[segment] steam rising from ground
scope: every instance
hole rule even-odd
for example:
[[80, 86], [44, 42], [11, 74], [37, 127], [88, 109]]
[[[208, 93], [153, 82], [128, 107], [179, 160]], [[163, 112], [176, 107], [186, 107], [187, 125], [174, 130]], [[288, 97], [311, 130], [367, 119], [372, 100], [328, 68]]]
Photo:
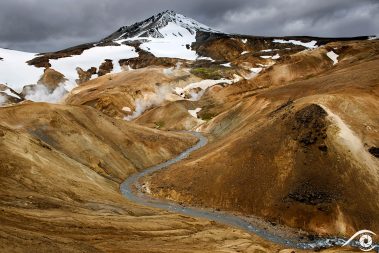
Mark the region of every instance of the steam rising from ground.
[[143, 97], [141, 98], [136, 99], [135, 104], [135, 111], [130, 115], [125, 117], [124, 119], [128, 121], [130, 121], [140, 116], [146, 110], [154, 106], [160, 105], [161, 104], [172, 94], [172, 90], [170, 87], [166, 86], [160, 86], [155, 88], [155, 92], [150, 92], [143, 94]]
[[4, 96], [0, 94], [0, 106], [2, 106], [6, 101], [6, 100], [5, 96]]
[[30, 100], [36, 102], [41, 102], [56, 103], [60, 102], [67, 93], [67, 91], [64, 86], [64, 84], [60, 84], [56, 89], [52, 91], [48, 89], [45, 85], [39, 84], [37, 84], [31, 88], [27, 89], [25, 97], [25, 99]]
[[168, 76], [172, 76], [175, 75], [175, 71], [180, 70], [181, 68], [181, 63], [179, 62], [177, 62], [175, 67], [172, 67], [163, 69], [163, 73]]

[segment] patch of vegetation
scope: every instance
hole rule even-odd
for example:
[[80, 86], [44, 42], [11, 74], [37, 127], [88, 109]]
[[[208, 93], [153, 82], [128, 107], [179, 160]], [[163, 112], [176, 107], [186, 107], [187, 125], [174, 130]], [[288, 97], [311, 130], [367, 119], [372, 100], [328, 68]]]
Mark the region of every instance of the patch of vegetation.
[[208, 121], [214, 118], [215, 116], [214, 114], [206, 112], [205, 112], [200, 115], [199, 116], [202, 120], [207, 121]]
[[215, 80], [223, 78], [223, 72], [221, 69], [215, 68], [208, 68], [200, 67], [198, 68], [194, 68], [190, 71], [192, 74], [197, 76], [203, 79], [213, 79]]
[[156, 130], [157, 129], [159, 129], [163, 128], [165, 124], [164, 121], [157, 121], [159, 122], [154, 122]]

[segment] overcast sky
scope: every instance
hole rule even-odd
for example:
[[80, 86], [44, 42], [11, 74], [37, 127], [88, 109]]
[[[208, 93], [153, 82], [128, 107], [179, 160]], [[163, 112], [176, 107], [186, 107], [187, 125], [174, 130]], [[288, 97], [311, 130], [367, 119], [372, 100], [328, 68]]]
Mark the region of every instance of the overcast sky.
[[148, 17], [165, 10], [173, 10], [219, 30], [231, 33], [273, 36], [290, 35], [337, 36], [351, 36], [379, 34], [379, 0], [103, 0], [99, 1], [91, 0], [0, 0], [0, 47], [36, 52], [54, 51], [87, 42], [97, 41], [113, 32], [122, 26], [131, 24], [137, 21], [141, 21]]

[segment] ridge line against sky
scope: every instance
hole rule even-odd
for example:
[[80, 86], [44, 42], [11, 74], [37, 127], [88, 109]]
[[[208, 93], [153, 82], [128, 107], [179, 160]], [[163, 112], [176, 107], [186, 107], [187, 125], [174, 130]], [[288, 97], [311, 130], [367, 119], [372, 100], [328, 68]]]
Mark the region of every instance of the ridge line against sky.
[[2, 0], [0, 4], [0, 47], [8, 48], [32, 52], [44, 52], [58, 50], [83, 43], [97, 41], [107, 36], [122, 26], [129, 25], [147, 18], [164, 10], [173, 10], [218, 30], [230, 33], [267, 36], [304, 35], [326, 37], [347, 37], [379, 34], [379, 0], [249, 0], [193, 0], [189, 1], [179, 0], [137, 0], [104, 0], [100, 2], [91, 0], [62, 0], [58, 1], [38, 0]]

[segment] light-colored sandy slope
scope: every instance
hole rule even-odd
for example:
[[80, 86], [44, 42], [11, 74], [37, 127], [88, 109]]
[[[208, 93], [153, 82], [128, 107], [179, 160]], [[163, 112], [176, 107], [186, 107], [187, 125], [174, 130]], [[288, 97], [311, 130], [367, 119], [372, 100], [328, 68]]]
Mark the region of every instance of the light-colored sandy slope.
[[[357, 166], [363, 166], [367, 168], [371, 173], [372, 171], [372, 176], [376, 177], [376, 170], [379, 166], [377, 159], [368, 152], [367, 153], [367, 149], [361, 139], [353, 131], [350, 126], [345, 123], [339, 116], [332, 112], [328, 107], [322, 106], [324, 110], [328, 113], [329, 119], [335, 127], [333, 135], [334, 135], [336, 139], [336, 143], [340, 144], [342, 148], [351, 153], [351, 157], [354, 161], [358, 163]], [[330, 130], [333, 131], [333, 129]]]
[[[368, 152], [369, 147], [379, 147], [379, 136], [377, 130], [379, 124], [377, 115], [379, 91], [379, 56], [376, 42], [355, 42], [335, 45], [341, 47], [339, 63], [335, 65], [326, 57], [329, 67], [317, 74], [306, 78], [298, 75], [289, 82], [284, 82], [278, 87], [269, 81], [261, 80], [258, 85], [268, 84], [266, 89], [256, 89], [257, 80], [245, 81], [207, 94], [194, 107], [202, 107], [199, 116], [210, 114], [214, 116], [199, 129], [210, 134], [211, 143], [189, 160], [158, 173], [150, 179], [150, 188], [155, 195], [169, 198], [192, 205], [205, 206], [261, 216], [273, 221], [322, 234], [341, 234], [350, 235], [363, 227], [379, 232], [378, 207], [379, 200], [376, 189], [379, 185], [379, 160]], [[297, 65], [296, 73], [302, 73], [301, 65]]]

